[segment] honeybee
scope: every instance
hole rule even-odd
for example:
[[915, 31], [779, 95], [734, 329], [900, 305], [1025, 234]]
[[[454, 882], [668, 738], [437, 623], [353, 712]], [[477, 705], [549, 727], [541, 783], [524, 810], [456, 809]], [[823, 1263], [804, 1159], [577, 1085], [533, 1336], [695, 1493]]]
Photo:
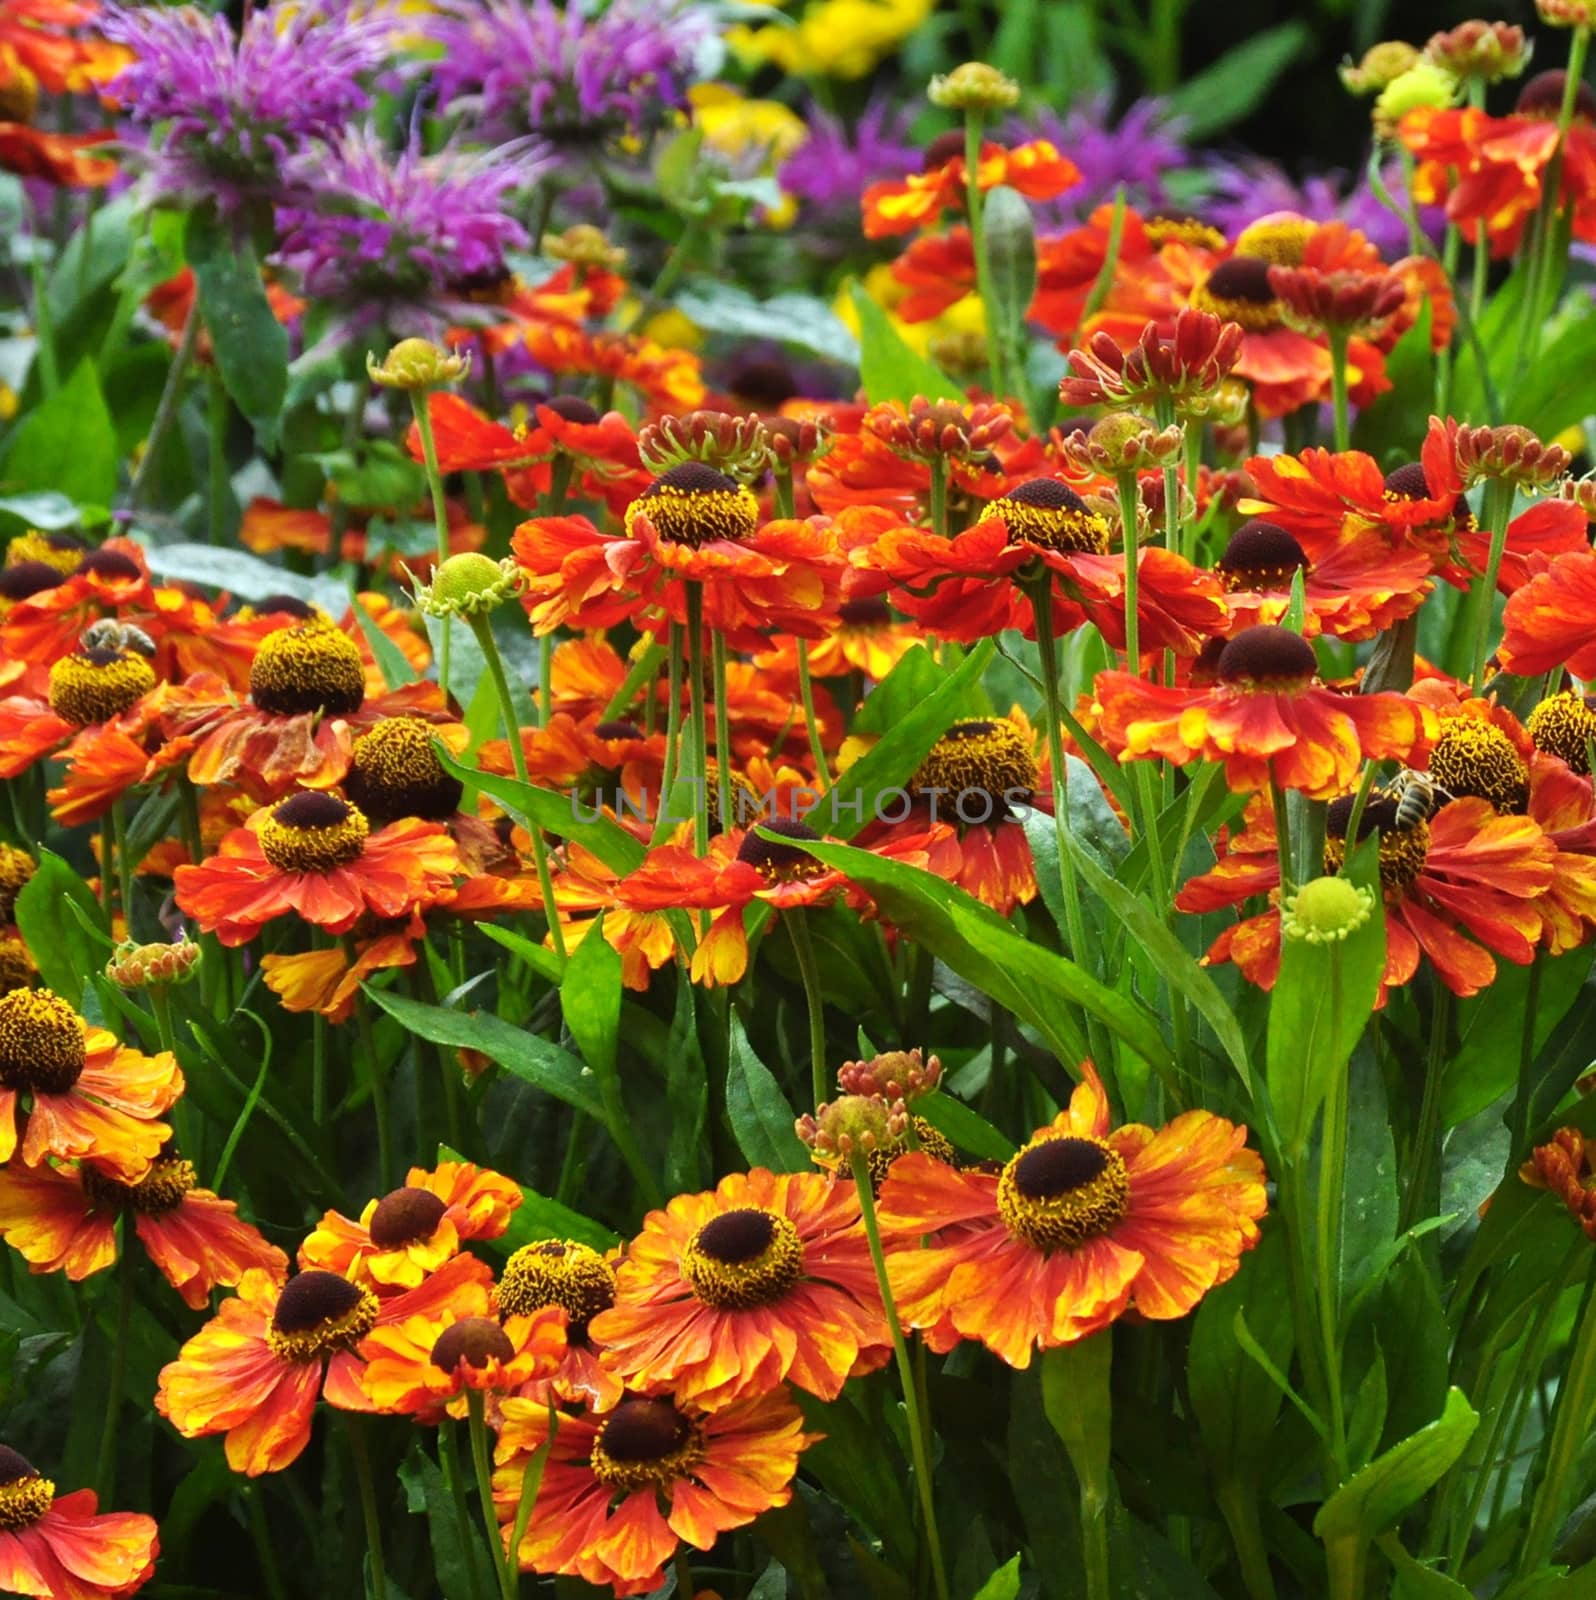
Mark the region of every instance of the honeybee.
[[1455, 798], [1426, 774], [1410, 769], [1402, 769], [1385, 788], [1385, 795], [1396, 802], [1394, 822], [1398, 829], [1410, 829], [1430, 819], [1442, 806]]
[[99, 649], [121, 651], [135, 651], [147, 657], [153, 657], [156, 651], [155, 641], [141, 628], [133, 624], [106, 617], [90, 625], [80, 636], [80, 647], [85, 650]]

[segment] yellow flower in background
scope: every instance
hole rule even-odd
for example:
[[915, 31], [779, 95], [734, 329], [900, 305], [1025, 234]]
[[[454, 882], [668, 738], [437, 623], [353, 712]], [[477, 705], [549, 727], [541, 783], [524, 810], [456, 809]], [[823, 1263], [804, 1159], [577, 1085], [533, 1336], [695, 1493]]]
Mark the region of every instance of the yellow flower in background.
[[[892, 275], [890, 263], [881, 263], [869, 269], [862, 281], [866, 292], [885, 310], [894, 329], [907, 345], [921, 355], [928, 355], [934, 342], [950, 335], [965, 334], [984, 335], [985, 327], [983, 308], [978, 293], [967, 294], [934, 319], [913, 323], [906, 322], [895, 315], [894, 309], [907, 291]], [[849, 287], [845, 282], [834, 301], [832, 310], [856, 337], [860, 330]]]
[[[808, 128], [798, 115], [780, 102], [747, 98], [735, 87], [716, 82], [694, 85], [689, 92], [693, 125], [701, 131], [705, 147], [721, 157], [735, 173], [773, 176], [778, 168], [808, 137]], [[764, 226], [782, 230], [790, 226], [797, 216], [797, 202], [792, 196], [784, 196], [780, 205], [765, 209], [759, 219]]]
[[727, 42], [746, 67], [772, 64], [793, 74], [854, 79], [864, 76], [930, 16], [935, 0], [813, 0], [795, 26], [772, 25], [756, 28], [741, 26], [727, 31]]
[[652, 316], [641, 330], [645, 338], [668, 349], [697, 349], [703, 345], [704, 332], [681, 311], [673, 307]]

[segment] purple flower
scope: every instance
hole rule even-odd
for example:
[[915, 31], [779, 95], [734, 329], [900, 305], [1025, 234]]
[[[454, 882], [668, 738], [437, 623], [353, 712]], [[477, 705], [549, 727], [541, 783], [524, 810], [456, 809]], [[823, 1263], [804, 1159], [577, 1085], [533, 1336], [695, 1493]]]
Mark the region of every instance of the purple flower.
[[562, 143], [593, 141], [621, 132], [645, 132], [659, 125], [670, 111], [683, 109], [694, 53], [709, 24], [681, 0], [616, 0], [597, 17], [589, 17], [579, 0], [570, 0], [562, 11], [546, 0], [444, 0], [443, 8], [424, 24], [446, 53], [432, 70], [431, 83], [444, 106], [465, 105], [475, 110], [477, 134], [499, 140], [529, 133]]
[[105, 35], [131, 48], [136, 59], [109, 84], [106, 91], [136, 128], [154, 131], [146, 146], [147, 186], [156, 200], [198, 203], [213, 197], [224, 212], [235, 215], [252, 203], [282, 197], [284, 169], [315, 142], [334, 138], [372, 102], [364, 81], [386, 58], [391, 24], [375, 17], [315, 14], [301, 5], [277, 1], [247, 17], [240, 36], [225, 16], [190, 6], [107, 7], [100, 25]]
[[922, 153], [908, 138], [908, 116], [877, 99], [866, 108], [851, 133], [840, 119], [813, 106], [805, 117], [809, 132], [807, 139], [781, 166], [777, 178], [784, 191], [819, 211], [844, 211], [856, 219], [861, 191], [873, 181], [921, 169]]
[[[1368, 185], [1360, 182], [1348, 188], [1345, 174], [1334, 172], [1308, 178], [1298, 185], [1279, 165], [1261, 158], [1242, 156], [1233, 158], [1211, 158], [1207, 165], [1211, 193], [1202, 206], [1204, 217], [1232, 238], [1254, 220], [1277, 211], [1290, 211], [1316, 222], [1340, 220], [1362, 231], [1388, 261], [1409, 254], [1407, 224], [1380, 202]], [[1431, 241], [1438, 239], [1445, 226], [1440, 208], [1423, 207], [1418, 216]], [[1403, 178], [1394, 165], [1385, 170], [1382, 178], [1392, 195], [1403, 194]]]
[[1009, 128], [1008, 135], [1014, 142], [1040, 138], [1049, 140], [1080, 169], [1083, 181], [1045, 211], [1086, 217], [1097, 205], [1112, 199], [1118, 187], [1124, 184], [1128, 204], [1140, 210], [1156, 209], [1166, 203], [1165, 175], [1188, 165], [1189, 156], [1163, 104], [1153, 99], [1137, 99], [1116, 123], [1110, 123], [1110, 100], [1105, 94], [1078, 103], [1063, 119], [1045, 111]]
[[549, 166], [545, 151], [528, 139], [471, 155], [451, 149], [426, 157], [415, 143], [393, 156], [370, 128], [351, 132], [329, 149], [301, 160], [302, 196], [279, 210], [280, 261], [298, 272], [308, 296], [350, 309], [381, 313], [390, 327], [429, 331], [463, 310], [473, 295], [501, 287], [509, 276], [506, 254], [529, 245], [527, 230], [506, 207], [511, 194], [535, 184]]

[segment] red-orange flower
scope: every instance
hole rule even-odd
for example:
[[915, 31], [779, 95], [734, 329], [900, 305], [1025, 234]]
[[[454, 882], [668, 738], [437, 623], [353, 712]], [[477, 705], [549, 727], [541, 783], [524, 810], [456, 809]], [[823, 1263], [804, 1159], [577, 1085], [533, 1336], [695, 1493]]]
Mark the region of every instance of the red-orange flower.
[[1234, 1276], [1241, 1255], [1256, 1244], [1267, 1204], [1262, 1159], [1245, 1145], [1247, 1130], [1204, 1111], [1185, 1112], [1159, 1131], [1137, 1123], [1111, 1129], [1107, 1097], [1091, 1063], [1083, 1063], [1083, 1079], [1065, 1109], [997, 1173], [958, 1170], [920, 1151], [896, 1159], [881, 1189], [881, 1223], [899, 1237], [887, 1263], [899, 1314], [908, 1325], [925, 1330], [933, 1350], [947, 1350], [962, 1338], [977, 1339], [1013, 1367], [1028, 1367], [1033, 1351], [1069, 1343], [1098, 1331], [1132, 1308], [1145, 1319], [1184, 1317], [1210, 1289]]
[[56, 1499], [55, 1486], [14, 1450], [0, 1444], [0, 1590], [13, 1595], [41, 1597], [45, 1600], [109, 1600], [134, 1593], [153, 1575], [159, 1547], [156, 1522], [139, 1513], [97, 1513], [97, 1498], [93, 1490], [82, 1490]]
[[331, 793], [309, 789], [258, 812], [223, 839], [215, 857], [175, 869], [174, 882], [178, 906], [227, 945], [247, 944], [270, 921], [291, 911], [334, 934], [348, 932], [363, 915], [399, 919], [444, 897], [461, 869], [455, 845], [441, 825], [404, 817], [372, 832], [362, 811]]
[[757, 1168], [725, 1177], [712, 1192], [674, 1197], [664, 1210], [650, 1212], [617, 1268], [614, 1307], [593, 1318], [588, 1328], [605, 1367], [632, 1388], [666, 1387], [678, 1398], [712, 1410], [771, 1392], [787, 1381], [826, 1400], [836, 1397], [848, 1377], [880, 1367], [890, 1356], [890, 1343], [854, 1187], [815, 1173], [779, 1174]]
[[[1521, 965], [1532, 960], [1543, 923], [1535, 902], [1554, 882], [1556, 847], [1529, 816], [1497, 815], [1488, 801], [1475, 796], [1444, 803], [1430, 819], [1399, 826], [1395, 800], [1377, 795], [1366, 805], [1359, 837], [1380, 829], [1380, 865], [1386, 911], [1386, 962], [1381, 991], [1410, 982], [1423, 956], [1453, 992], [1468, 997], [1491, 983], [1496, 974], [1495, 954]], [[1278, 851], [1272, 811], [1261, 796], [1250, 805], [1244, 829], [1232, 837], [1217, 867], [1185, 884], [1175, 903], [1184, 912], [1212, 912], [1260, 896], [1279, 899]], [[1278, 973], [1280, 930], [1279, 905], [1226, 929], [1207, 952], [1209, 961], [1232, 960], [1252, 982], [1271, 989]], [[1326, 870], [1339, 867], [1352, 803], [1347, 796], [1331, 805]]]
[[1503, 619], [1503, 637], [1496, 656], [1505, 671], [1530, 677], [1563, 667], [1581, 679], [1596, 678], [1596, 632], [1590, 624], [1596, 616], [1596, 553], [1582, 549], [1556, 556], [1509, 597]]
[[287, 1259], [279, 1248], [266, 1242], [254, 1227], [238, 1218], [236, 1204], [198, 1187], [191, 1163], [164, 1152], [135, 1185], [118, 1182], [88, 1167], [12, 1166], [0, 1172], [0, 1236], [24, 1257], [33, 1273], [64, 1272], [73, 1283], [113, 1265], [117, 1257], [116, 1221], [123, 1216], [158, 1269], [192, 1309], [203, 1309], [215, 1287], [236, 1285], [246, 1270], [260, 1269], [279, 1279], [287, 1274]]
[[[803, 1434], [801, 1413], [780, 1387], [708, 1413], [680, 1395], [663, 1392], [629, 1397], [603, 1415], [562, 1413], [517, 1558], [522, 1570], [578, 1576], [623, 1596], [643, 1595], [660, 1586], [664, 1569], [682, 1541], [706, 1552], [724, 1534], [789, 1501], [800, 1454], [819, 1437]], [[501, 1523], [513, 1524], [531, 1457], [548, 1441], [549, 1409], [540, 1401], [506, 1400], [497, 1447], [494, 1498]]]
[[380, 1303], [376, 1296], [332, 1272], [304, 1271], [280, 1284], [267, 1272], [252, 1270], [242, 1277], [237, 1292], [161, 1372], [154, 1406], [187, 1438], [223, 1433], [228, 1466], [251, 1477], [288, 1467], [309, 1444], [313, 1411], [318, 1397], [343, 1410], [371, 1411], [373, 1405], [360, 1384], [364, 1364], [356, 1348], [371, 1330], [446, 1306], [473, 1314], [487, 1313], [491, 1275], [482, 1262], [461, 1255], [447, 1264], [417, 1288]]
[[515, 1182], [470, 1163], [443, 1162], [432, 1172], [412, 1167], [402, 1187], [366, 1204], [357, 1223], [330, 1209], [299, 1248], [299, 1266], [333, 1271], [383, 1296], [415, 1287], [459, 1252], [462, 1241], [501, 1237], [522, 1201], [522, 1191]]
[[86, 1160], [125, 1184], [142, 1180], [172, 1133], [170, 1127], [157, 1120], [181, 1095], [185, 1082], [172, 1054], [164, 1052], [152, 1057], [122, 1046], [110, 1032], [90, 1025], [49, 989], [12, 991], [0, 996], [0, 1162], [9, 1160], [18, 1145], [18, 1118], [26, 1111], [21, 1150], [23, 1162], [36, 1167], [48, 1157]]
[[1195, 759], [1224, 762], [1229, 787], [1240, 790], [1266, 789], [1272, 784], [1328, 800], [1351, 788], [1365, 759], [1392, 760], [1421, 765], [1437, 730], [1434, 712], [1397, 694], [1344, 695], [1318, 684], [1315, 652], [1301, 637], [1281, 627], [1260, 626], [1244, 630], [1228, 643], [1218, 657], [1216, 682], [1206, 686], [1165, 687], [1119, 671], [1098, 674], [1095, 699], [1101, 740], [1122, 761], [1162, 757], [1182, 766]]
[[[963, 208], [967, 193], [963, 132], [958, 132], [927, 147], [925, 171], [898, 179], [883, 179], [866, 187], [861, 197], [865, 237], [873, 239], [906, 233], [935, 222], [944, 210]], [[1078, 168], [1046, 140], [1035, 140], [1009, 149], [992, 141], [982, 144], [976, 175], [978, 187], [982, 193], [1000, 185], [1013, 188], [1031, 200], [1054, 200], [1081, 180]]]

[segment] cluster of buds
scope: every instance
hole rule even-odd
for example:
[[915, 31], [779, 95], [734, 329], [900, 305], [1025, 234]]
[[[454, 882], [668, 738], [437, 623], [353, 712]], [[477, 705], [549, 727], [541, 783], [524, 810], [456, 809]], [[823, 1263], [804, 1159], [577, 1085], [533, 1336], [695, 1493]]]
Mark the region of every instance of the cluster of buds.
[[1378, 43], [1370, 47], [1356, 64], [1348, 58], [1337, 70], [1344, 86], [1353, 95], [1377, 94], [1420, 61], [1420, 52], [1412, 45], [1402, 41], [1391, 40]]
[[1272, 266], [1268, 270], [1269, 284], [1287, 320], [1309, 332], [1366, 332], [1399, 310], [1406, 299], [1406, 284], [1396, 272], [1372, 273], [1351, 270], [1322, 272], [1312, 268]]
[[808, 418], [770, 417], [762, 420], [772, 463], [780, 470], [789, 471], [795, 465], [811, 463], [823, 457], [832, 449], [834, 442], [833, 421], [828, 415]]
[[1157, 469], [1180, 461], [1184, 443], [1184, 428], [1178, 423], [1162, 428], [1137, 412], [1115, 412], [1086, 428], [1077, 429], [1064, 437], [1060, 449], [1066, 461], [1080, 472], [1115, 477], [1123, 473]]
[[794, 1123], [797, 1136], [824, 1165], [850, 1161], [855, 1154], [865, 1156], [901, 1145], [910, 1121], [902, 1099], [889, 1103], [876, 1095], [851, 1093], [819, 1106], [815, 1115], [805, 1114]]
[[1242, 352], [1243, 328], [1204, 311], [1186, 307], [1177, 316], [1172, 334], [1165, 336], [1156, 322], [1147, 322], [1136, 343], [1124, 351], [1106, 331], [1095, 334], [1084, 348], [1069, 351], [1068, 359], [1072, 374], [1061, 381], [1060, 394], [1066, 405], [1126, 407], [1168, 399], [1183, 416], [1204, 416], [1204, 406], [1226, 380]]
[[541, 251], [546, 257], [586, 268], [620, 273], [626, 265], [627, 253], [624, 248], [611, 245], [599, 228], [591, 224], [575, 224], [561, 233], [545, 233], [541, 241]]
[[1518, 424], [1472, 426], [1448, 422], [1447, 428], [1452, 444], [1455, 465], [1466, 488], [1489, 478], [1526, 489], [1544, 489], [1565, 475], [1573, 459], [1568, 451], [1556, 443], [1543, 443], [1529, 428]]
[[1596, 521], [1596, 476], [1587, 475], [1579, 478], [1564, 478], [1556, 485], [1555, 494], [1557, 498], [1578, 506], [1585, 514], [1588, 521]]
[[843, 1064], [838, 1073], [838, 1085], [847, 1095], [872, 1097], [887, 1103], [907, 1103], [936, 1089], [942, 1076], [941, 1060], [934, 1054], [927, 1060], [918, 1048], [907, 1051], [890, 1051], [879, 1054], [867, 1061], [854, 1061]]
[[1549, 1143], [1534, 1147], [1531, 1158], [1520, 1167], [1520, 1178], [1533, 1187], [1548, 1190], [1562, 1201], [1569, 1213], [1592, 1239], [1596, 1239], [1596, 1174], [1592, 1171], [1591, 1146], [1579, 1130], [1569, 1127], [1558, 1128]]
[[1403, 117], [1412, 111], [1423, 109], [1443, 109], [1456, 103], [1460, 92], [1458, 80], [1434, 62], [1422, 60], [1389, 83], [1380, 93], [1375, 103], [1372, 115], [1374, 133], [1381, 139], [1392, 140]]
[[107, 978], [121, 989], [134, 990], [187, 982], [197, 971], [202, 952], [199, 944], [180, 937], [175, 943], [153, 943], [141, 945], [130, 939], [121, 941], [114, 949], [105, 969]]
[[425, 614], [437, 617], [469, 617], [486, 614], [519, 591], [523, 575], [510, 557], [498, 561], [477, 552], [466, 552], [451, 556], [436, 568], [430, 584], [416, 583], [413, 588], [416, 605]]
[[772, 451], [766, 424], [755, 414], [738, 416], [714, 410], [696, 410], [680, 416], [666, 416], [644, 426], [638, 434], [638, 452], [644, 467], [657, 476], [688, 461], [699, 461], [729, 475], [751, 483], [770, 466]]
[[939, 108], [963, 111], [989, 112], [1009, 110], [1019, 102], [1021, 92], [1019, 84], [998, 69], [983, 62], [966, 62], [949, 73], [933, 77], [927, 91], [929, 100]]
[[1012, 431], [1012, 414], [1005, 405], [980, 402], [962, 404], [951, 401], [931, 401], [916, 395], [906, 409], [894, 401], [877, 405], [864, 415], [862, 427], [901, 457], [912, 460], [975, 462], [984, 460], [996, 444]]
[[1590, 29], [1596, 21], [1596, 7], [1587, 0], [1536, 0], [1536, 7], [1540, 20], [1550, 26], [1583, 29]]
[[1424, 58], [1462, 82], [1475, 81], [1488, 85], [1519, 76], [1529, 63], [1533, 48], [1522, 27], [1502, 22], [1487, 22], [1477, 19], [1464, 22], [1451, 29], [1434, 34], [1425, 45]]
[[471, 365], [470, 356], [450, 352], [426, 339], [407, 338], [394, 345], [380, 364], [369, 351], [366, 357], [368, 376], [379, 386], [398, 389], [413, 393], [422, 393], [446, 387], [467, 377]]

